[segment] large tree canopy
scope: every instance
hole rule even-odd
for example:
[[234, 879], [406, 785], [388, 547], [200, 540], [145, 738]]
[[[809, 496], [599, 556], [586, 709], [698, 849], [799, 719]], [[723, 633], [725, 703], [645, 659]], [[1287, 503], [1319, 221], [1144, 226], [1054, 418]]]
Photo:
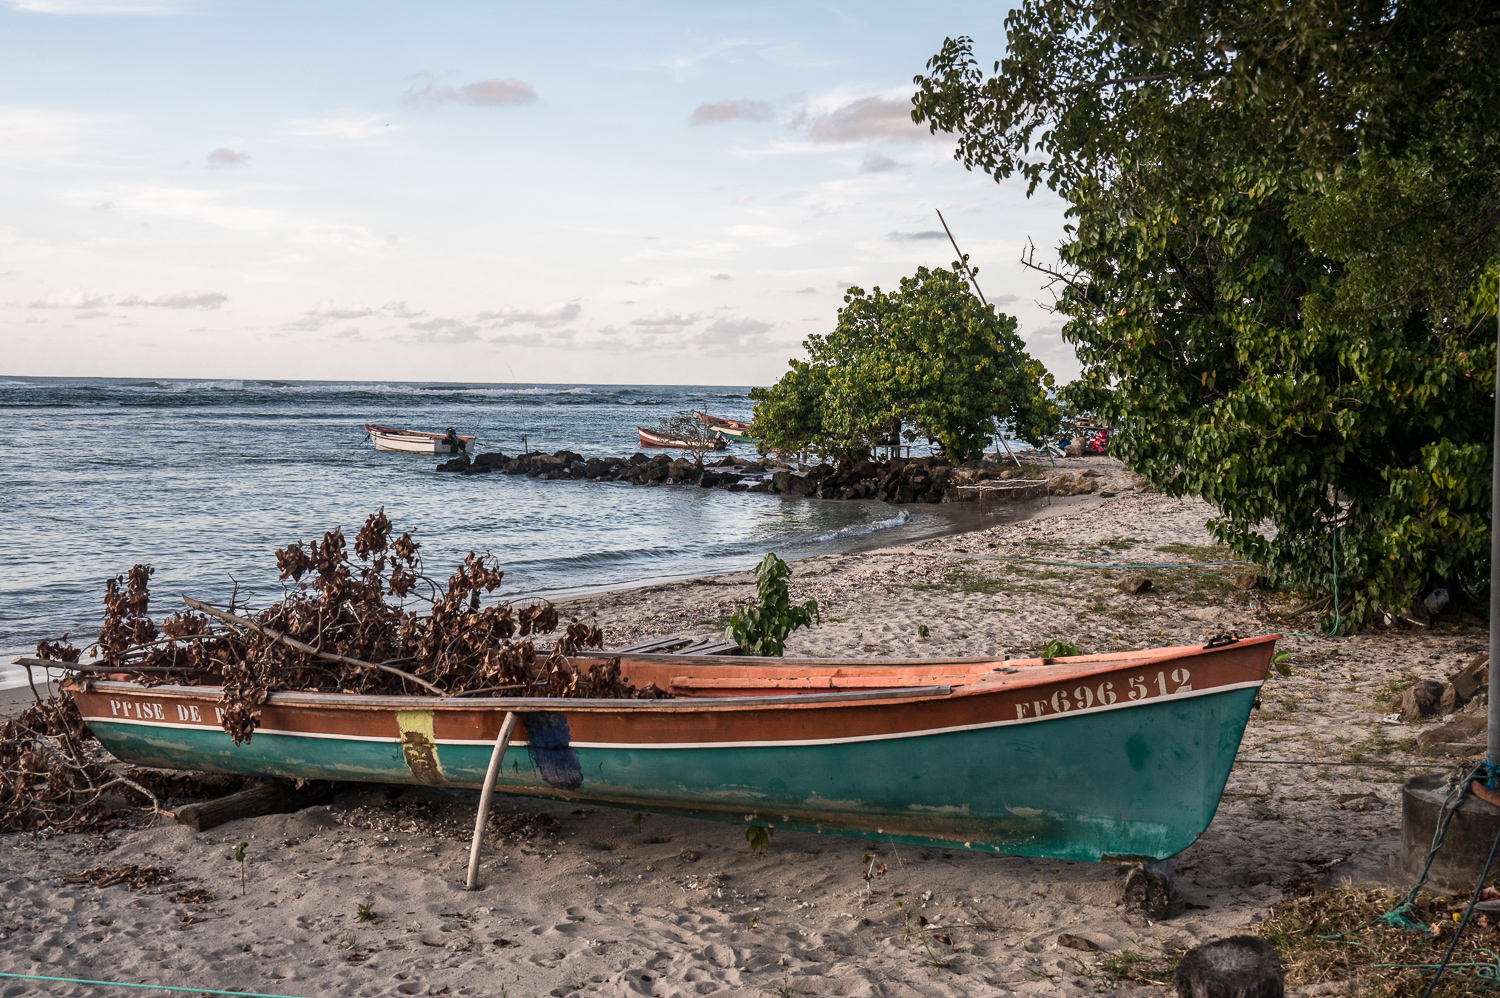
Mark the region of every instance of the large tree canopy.
[[1211, 527], [1236, 553], [1258, 559], [1283, 581], [1321, 593], [1333, 592], [1335, 566], [1357, 620], [1382, 607], [1398, 609], [1440, 579], [1478, 587], [1487, 576], [1490, 443], [1496, 322], [1483, 283], [1500, 250], [1500, 101], [1493, 67], [1500, 62], [1500, 20], [1488, 6], [1447, 2], [1289, 3], [1028, 0], [1007, 18], [1007, 55], [988, 76], [975, 64], [969, 39], [948, 40], [918, 79], [913, 118], [957, 135], [957, 159], [1001, 179], [1015, 174], [1056, 189], [1068, 202], [1069, 227], [1055, 267], [1066, 337], [1077, 349], [1088, 385], [1110, 390], [1106, 413], [1119, 427], [1111, 449], [1168, 493], [1201, 495], [1221, 510]]
[[753, 389], [755, 432], [765, 446], [790, 451], [813, 449], [832, 456], [863, 455], [894, 426], [906, 426], [908, 440], [924, 434], [938, 441], [945, 455], [959, 463], [979, 456], [997, 431], [1007, 431], [1034, 444], [1056, 427], [1056, 410], [1047, 397], [1053, 381], [1040, 362], [1030, 357], [1016, 333], [1016, 320], [981, 303], [961, 277], [949, 270], [920, 268], [893, 293], [849, 288], [834, 332], [810, 336], [804, 343], [809, 361], [791, 361], [791, 369], [770, 389]]

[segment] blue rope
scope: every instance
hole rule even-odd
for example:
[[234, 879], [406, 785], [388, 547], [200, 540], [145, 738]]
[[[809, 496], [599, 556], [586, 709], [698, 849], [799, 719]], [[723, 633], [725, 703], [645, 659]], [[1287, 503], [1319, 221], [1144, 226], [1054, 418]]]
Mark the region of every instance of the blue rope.
[[1458, 927], [1422, 998], [1430, 998], [1436, 987], [1439, 979], [1447, 967], [1458, 941], [1469, 921], [1475, 906], [1478, 902], [1497, 852], [1500, 848], [1500, 832], [1497, 832], [1486, 862], [1474, 891], [1474, 895], [1465, 910]]
[[20, 979], [101, 986], [159, 990], [190, 993], [200, 995], [215, 995], [236, 996], [236, 998], [296, 998], [296, 996], [276, 995], [236, 991], [213, 990], [196, 987], [185, 987], [151, 984], [94, 980], [0, 972], [0, 978]]
[[1475, 779], [1484, 763], [1480, 762], [1449, 794], [1440, 809], [1441, 820], [1435, 828], [1433, 838], [1420, 877], [1398, 905], [1381, 915], [1377, 920], [1393, 927], [1413, 931], [1427, 931], [1427, 926], [1408, 917], [1414, 909], [1413, 902], [1426, 880], [1436, 854], [1442, 847], [1449, 824], [1461, 805], [1471, 782]]

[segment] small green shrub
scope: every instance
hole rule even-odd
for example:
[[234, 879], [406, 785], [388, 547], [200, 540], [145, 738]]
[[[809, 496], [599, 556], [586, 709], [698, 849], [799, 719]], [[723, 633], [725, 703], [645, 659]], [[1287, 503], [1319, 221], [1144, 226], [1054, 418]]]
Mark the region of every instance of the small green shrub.
[[767, 553], [755, 570], [757, 578], [756, 599], [746, 604], [730, 618], [730, 623], [725, 632], [726, 639], [734, 641], [749, 654], [768, 656], [781, 656], [788, 636], [795, 630], [821, 621], [816, 600], [808, 600], [798, 606], [791, 603], [786, 580], [791, 574], [791, 569], [775, 553]]
[[769, 847], [775, 829], [769, 826], [751, 825], [746, 830], [746, 838], [752, 849], [758, 853], [763, 852]]

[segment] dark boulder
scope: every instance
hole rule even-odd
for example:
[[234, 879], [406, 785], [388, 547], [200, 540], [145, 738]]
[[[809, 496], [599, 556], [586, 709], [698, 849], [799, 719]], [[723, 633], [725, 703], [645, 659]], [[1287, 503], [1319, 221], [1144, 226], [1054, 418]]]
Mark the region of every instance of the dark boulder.
[[555, 456], [542, 454], [532, 457], [529, 462], [528, 475], [539, 476], [545, 474], [551, 477], [556, 477], [557, 473], [563, 469], [565, 465], [564, 460]]
[[463, 472], [470, 468], [471, 464], [470, 458], [466, 455], [460, 455], [451, 459], [436, 466], [437, 472]]
[[1404, 722], [1411, 723], [1434, 715], [1438, 712], [1444, 690], [1443, 684], [1430, 680], [1420, 680], [1403, 694], [1400, 708], [1401, 718]]
[[730, 473], [705, 470], [698, 483], [703, 488], [718, 487], [727, 487], [741, 482], [741, 476]]
[[508, 461], [507, 456], [500, 452], [489, 452], [474, 456], [472, 462], [475, 467], [482, 467], [488, 469], [495, 469], [502, 468]]
[[1180, 959], [1175, 969], [1176, 990], [1180, 998], [1281, 998], [1285, 993], [1285, 977], [1275, 949], [1269, 942], [1257, 936], [1239, 935], [1211, 942], [1191, 950]]

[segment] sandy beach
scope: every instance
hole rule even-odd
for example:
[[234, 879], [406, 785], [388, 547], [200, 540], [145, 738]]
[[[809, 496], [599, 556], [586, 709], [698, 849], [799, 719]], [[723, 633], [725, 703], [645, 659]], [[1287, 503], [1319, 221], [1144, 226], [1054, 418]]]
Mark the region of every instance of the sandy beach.
[[[1390, 682], [1406, 675], [1443, 680], [1486, 645], [1482, 626], [1444, 623], [1429, 629], [1282, 638], [1294, 673], [1267, 681], [1215, 819], [1200, 840], [1176, 858], [1177, 894], [1166, 919], [1153, 924], [1123, 912], [1123, 867], [974, 854], [779, 831], [763, 854], [752, 851], [740, 826], [596, 808], [500, 797], [478, 893], [460, 890], [477, 792], [366, 786], [299, 813], [242, 820], [200, 834], [164, 819], [100, 836], [0, 835], [0, 971], [289, 995], [756, 995], [877, 996], [1167, 994], [1149, 980], [1164, 952], [1253, 928], [1294, 882], [1398, 883], [1399, 785], [1409, 775], [1455, 767], [1409, 753], [1420, 726], [1382, 721]], [[1292, 599], [1233, 585], [1243, 566], [1172, 567], [1228, 559], [1207, 534], [1208, 505], [1145, 491], [1117, 463], [1100, 459], [1067, 467], [1097, 469], [1096, 492], [1037, 508], [1032, 518], [894, 548], [811, 558], [794, 563], [793, 598], [818, 600], [824, 623], [793, 636], [787, 655], [1030, 655], [1054, 637], [1091, 652], [1196, 642], [1229, 628], [1245, 634], [1315, 630], [1312, 618], [1290, 616]], [[754, 587], [744, 573], [586, 596], [565, 604], [565, 615], [596, 615], [614, 646], [661, 634], [714, 634]], [[165, 881], [140, 888], [63, 883], [65, 874], [130, 864], [172, 868]], [[0, 979], [0, 995], [98, 995], [98, 987]], [[1251, 760], [1412, 763], [1420, 768], [1266, 765]], [[1148, 575], [1153, 588], [1132, 597], [1114, 585], [1127, 574]], [[244, 876], [229, 852], [246, 841]], [[866, 883], [871, 856], [888, 871]], [[1344, 993], [1331, 984], [1294, 994]]]

